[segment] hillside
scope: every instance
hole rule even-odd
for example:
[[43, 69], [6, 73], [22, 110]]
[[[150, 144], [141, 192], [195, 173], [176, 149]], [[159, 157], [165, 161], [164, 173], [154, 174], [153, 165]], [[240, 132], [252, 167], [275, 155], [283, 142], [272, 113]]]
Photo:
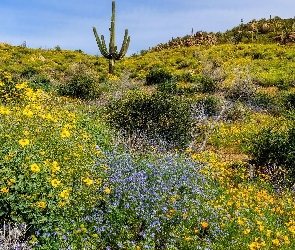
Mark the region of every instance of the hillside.
[[241, 43], [252, 43], [267, 44], [271, 43], [288, 44], [290, 45], [295, 43], [295, 18], [283, 19], [276, 16], [274, 18], [255, 20], [255, 19], [245, 24], [241, 20], [241, 24], [225, 32], [216, 32], [218, 33], [199, 31], [183, 37], [172, 38], [172, 40], [166, 43], [155, 46], [150, 49], [152, 51], [159, 51], [163, 49], [171, 49], [176, 48], [189, 47], [199, 45], [213, 45], [229, 43], [236, 44]]
[[[273, 41], [292, 20], [271, 19], [255, 21], [258, 33], [249, 33], [251, 24], [244, 24], [222, 34], [201, 34], [206, 42], [179, 46], [178, 41], [192, 37], [180, 38], [139, 55], [132, 55], [116, 62], [115, 76], [108, 74], [108, 61], [102, 57], [87, 55], [79, 51], [32, 49], [6, 44], [0, 46], [0, 246], [10, 250], [13, 244], [24, 249], [193, 249], [287, 249], [295, 249], [294, 195], [295, 99], [295, 48], [287, 42], [278, 43]], [[237, 34], [243, 34], [240, 41], [233, 39]], [[284, 26], [274, 25], [274, 20], [280, 21]], [[272, 23], [266, 32], [264, 23]]]

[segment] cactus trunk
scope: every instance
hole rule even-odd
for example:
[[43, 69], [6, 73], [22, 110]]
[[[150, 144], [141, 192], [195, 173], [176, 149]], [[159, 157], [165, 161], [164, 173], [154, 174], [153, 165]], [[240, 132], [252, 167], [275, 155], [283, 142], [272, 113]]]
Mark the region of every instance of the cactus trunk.
[[95, 27], [93, 27], [93, 31], [97, 42], [97, 44], [102, 55], [109, 60], [109, 73], [112, 74], [114, 73], [115, 65], [115, 61], [118, 60], [122, 59], [125, 55], [128, 49], [130, 41], [130, 36], [128, 36], [128, 31], [126, 28], [123, 43], [120, 52], [117, 52], [117, 47], [115, 44], [115, 1], [112, 1], [112, 12], [110, 32], [110, 36], [109, 51], [107, 51], [105, 40], [104, 41], [104, 36], [99, 37], [98, 35]]

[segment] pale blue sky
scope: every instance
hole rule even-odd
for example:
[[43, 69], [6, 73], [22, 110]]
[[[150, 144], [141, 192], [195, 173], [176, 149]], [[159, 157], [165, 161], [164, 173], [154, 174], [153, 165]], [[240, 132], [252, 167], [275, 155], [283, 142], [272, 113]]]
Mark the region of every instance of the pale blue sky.
[[[173, 37], [189, 35], [193, 27], [194, 31], [225, 31], [232, 28], [240, 23], [242, 17], [245, 23], [254, 19], [267, 18], [271, 15], [286, 18], [295, 17], [295, 0], [226, 0], [222, 1], [214, 0], [116, 0], [116, 39], [118, 48], [120, 49], [124, 34], [124, 30], [128, 28], [131, 41], [128, 54], [136, 53], [154, 46], [162, 42], [166, 42]], [[89, 54], [100, 54], [91, 27], [96, 26], [99, 35], [104, 35], [108, 45], [111, 13], [111, 0], [0, 0], [0, 41], [19, 46], [24, 40], [29, 48], [53, 48], [58, 45], [63, 49], [75, 50], [80, 49]]]

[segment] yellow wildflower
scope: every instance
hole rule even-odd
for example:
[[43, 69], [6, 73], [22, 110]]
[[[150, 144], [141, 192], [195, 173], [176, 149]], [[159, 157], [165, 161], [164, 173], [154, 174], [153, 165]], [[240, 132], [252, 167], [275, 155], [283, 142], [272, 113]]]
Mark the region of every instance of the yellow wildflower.
[[33, 112], [30, 110], [26, 109], [23, 111], [23, 115], [28, 116], [26, 117], [32, 118], [33, 116]]
[[54, 180], [51, 180], [51, 185], [54, 187], [56, 187], [62, 182], [56, 179], [52, 179]]
[[27, 139], [21, 139], [20, 141], [19, 139], [19, 144], [24, 147], [25, 146], [29, 145], [30, 141]]
[[249, 245], [250, 250], [253, 250], [261, 248], [260, 247], [259, 243], [255, 241], [256, 242], [253, 242], [250, 244]]
[[202, 223], [201, 221], [201, 226], [205, 229], [209, 227], [209, 224], [207, 222], [203, 221]]
[[68, 199], [69, 195], [69, 191], [65, 189], [65, 190], [62, 191], [59, 195], [61, 198]]
[[110, 194], [111, 192], [111, 191], [107, 186], [104, 191], [105, 191], [106, 194]]
[[39, 208], [45, 209], [46, 207], [46, 203], [44, 201], [40, 201], [36, 203], [36, 206]]
[[248, 228], [246, 229], [245, 229], [243, 233], [246, 235], [250, 233], [251, 230]]
[[3, 193], [8, 193], [9, 191], [9, 189], [5, 187], [1, 188], [0, 191]]
[[34, 163], [33, 165], [32, 163], [30, 167], [31, 171], [35, 173], [40, 172], [40, 167], [38, 165]]
[[7, 115], [11, 114], [10, 113], [10, 110], [5, 107], [0, 106], [0, 114]]
[[70, 137], [70, 132], [65, 128], [63, 128], [61, 133], [61, 137], [63, 138]]
[[272, 242], [274, 245], [279, 246], [280, 244], [280, 243], [279, 239], [273, 239]]
[[294, 225], [289, 227], [288, 226], [289, 231], [293, 234], [295, 234], [295, 226]]
[[59, 166], [58, 162], [54, 161], [52, 164], [51, 170], [53, 173], [59, 170], [60, 170], [60, 166]]
[[88, 177], [83, 180], [87, 185], [89, 185], [93, 184], [93, 180]]

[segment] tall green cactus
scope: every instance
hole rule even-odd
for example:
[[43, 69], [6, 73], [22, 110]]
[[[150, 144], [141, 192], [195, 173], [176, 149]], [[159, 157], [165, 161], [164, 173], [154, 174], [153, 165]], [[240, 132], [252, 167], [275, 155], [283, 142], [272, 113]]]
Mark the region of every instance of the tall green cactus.
[[93, 31], [100, 51], [103, 56], [108, 59], [109, 59], [109, 73], [113, 75], [114, 71], [115, 61], [118, 60], [122, 59], [125, 55], [128, 49], [130, 41], [130, 36], [128, 36], [128, 29], [125, 30], [124, 40], [123, 41], [121, 50], [117, 53], [117, 46], [115, 46], [115, 1], [112, 1], [112, 13], [111, 22], [110, 35], [109, 51], [108, 53], [105, 41], [103, 34], [102, 36], [101, 34], [101, 40], [98, 35], [95, 27], [93, 27]]

